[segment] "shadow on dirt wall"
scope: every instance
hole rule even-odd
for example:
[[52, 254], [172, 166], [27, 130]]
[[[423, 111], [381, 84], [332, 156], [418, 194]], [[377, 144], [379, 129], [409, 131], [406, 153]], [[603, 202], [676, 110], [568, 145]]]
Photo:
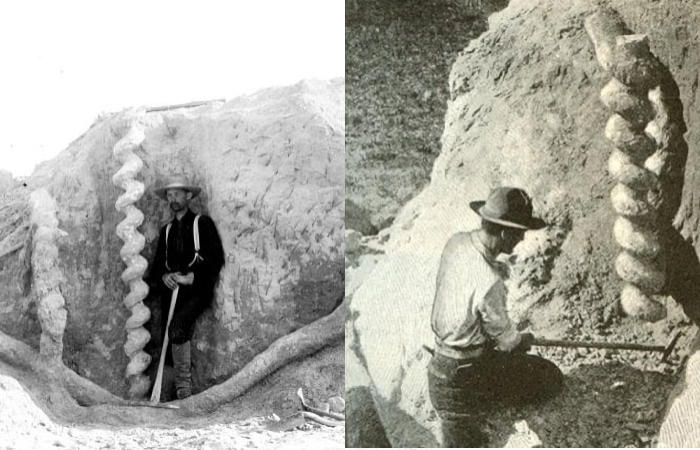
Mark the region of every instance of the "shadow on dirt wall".
[[687, 240], [677, 231], [674, 229], [666, 233], [668, 254], [667, 275], [668, 289], [669, 293], [682, 307], [686, 315], [696, 324], [700, 324], [700, 261], [691, 242]]

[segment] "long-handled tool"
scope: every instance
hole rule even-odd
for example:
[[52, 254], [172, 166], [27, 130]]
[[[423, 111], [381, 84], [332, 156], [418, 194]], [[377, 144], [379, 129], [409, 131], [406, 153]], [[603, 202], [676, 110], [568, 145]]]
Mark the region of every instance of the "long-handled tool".
[[584, 341], [550, 340], [549, 339], [535, 338], [532, 343], [533, 346], [558, 347], [590, 348], [613, 349], [644, 351], [662, 352], [662, 357], [661, 362], [665, 362], [670, 355], [682, 333], [678, 331], [671, 340], [668, 345], [664, 346], [658, 345], [650, 345], [630, 343], [614, 343], [606, 342]]
[[[675, 347], [683, 332], [678, 331], [671, 340], [668, 345], [664, 346], [658, 345], [650, 345], [630, 343], [615, 343], [605, 342], [583, 341], [552, 340], [540, 338], [535, 338], [532, 343], [533, 346], [583, 348], [621, 349], [627, 350], [646, 351], [652, 351], [663, 352], [661, 362], [665, 362]], [[423, 347], [430, 355], [434, 355], [434, 350], [425, 345]]]
[[153, 403], [145, 401], [130, 401], [121, 406], [136, 407], [148, 407], [152, 408], [173, 409], [178, 409], [181, 407], [174, 405], [157, 403]]
[[168, 336], [169, 326], [173, 316], [179, 290], [179, 284], [172, 292], [171, 300], [168, 315], [161, 353], [156, 377], [150, 399], [151, 403], [159, 403], [161, 394], [161, 389], [164, 366], [169, 340]]

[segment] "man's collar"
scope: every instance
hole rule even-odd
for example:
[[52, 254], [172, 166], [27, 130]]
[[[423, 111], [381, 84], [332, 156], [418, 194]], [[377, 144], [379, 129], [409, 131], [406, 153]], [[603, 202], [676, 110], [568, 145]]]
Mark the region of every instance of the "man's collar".
[[189, 209], [189, 208], [188, 206], [187, 210], [180, 220], [179, 218], [178, 220], [177, 215], [174, 215], [173, 220], [173, 222], [176, 222], [181, 223], [187, 218], [194, 213]]
[[479, 237], [479, 229], [470, 232], [470, 238], [472, 243], [475, 248], [489, 263], [493, 264], [497, 262], [496, 260], [497, 254], [496, 254], [485, 246]]
[[470, 233], [472, 244], [479, 253], [483, 256], [485, 260], [499, 275], [503, 279], [509, 278], [510, 270], [507, 264], [497, 259], [498, 255], [484, 245], [479, 237], [478, 230], [475, 230]]

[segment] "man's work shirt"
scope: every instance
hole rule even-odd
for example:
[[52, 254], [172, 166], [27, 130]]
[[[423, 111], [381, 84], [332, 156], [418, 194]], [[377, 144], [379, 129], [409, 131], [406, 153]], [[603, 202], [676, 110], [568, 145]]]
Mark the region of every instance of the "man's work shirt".
[[493, 255], [482, 245], [475, 232], [455, 234], [448, 242], [443, 252], [437, 277], [436, 293], [433, 306], [431, 322], [436, 339], [437, 351], [447, 356], [455, 358], [464, 358], [489, 340], [495, 341], [497, 349], [510, 352], [520, 341], [520, 336], [513, 323], [508, 316], [506, 308], [506, 296], [507, 292]]
[[205, 215], [201, 215], [198, 224], [200, 243], [199, 258], [195, 259], [195, 253], [193, 231], [193, 224], [196, 215], [189, 209], [181, 219], [173, 218], [166, 244], [166, 225], [161, 229], [155, 257], [148, 278], [152, 288], [166, 289], [162, 281], [162, 275], [169, 272], [194, 273], [194, 278], [192, 286], [181, 286], [176, 308], [176, 312], [181, 311], [186, 312], [194, 317], [198, 316], [211, 302], [215, 285], [218, 280], [219, 273], [224, 263], [224, 254], [220, 237], [216, 228], [211, 218]]

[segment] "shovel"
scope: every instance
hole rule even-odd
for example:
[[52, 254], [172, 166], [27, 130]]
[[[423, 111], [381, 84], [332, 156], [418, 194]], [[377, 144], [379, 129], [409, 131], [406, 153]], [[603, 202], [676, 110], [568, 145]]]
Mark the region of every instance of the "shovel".
[[[552, 340], [540, 338], [535, 338], [531, 345], [535, 346], [554, 347], [581, 348], [621, 349], [626, 350], [662, 352], [662, 357], [661, 362], [666, 362], [682, 334], [679, 330], [671, 340], [668, 345], [664, 346], [658, 345], [650, 345], [630, 343], [613, 343], [607, 342], [585, 341]], [[430, 355], [434, 355], [434, 349], [424, 345], [423, 347]]]
[[169, 326], [173, 316], [179, 290], [179, 284], [172, 292], [171, 300], [168, 315], [161, 353], [156, 377], [150, 400], [151, 403], [159, 403], [161, 395], [161, 390], [164, 366], [169, 340], [168, 334]]
[[555, 347], [584, 348], [616, 349], [642, 351], [662, 352], [661, 362], [666, 362], [682, 333], [678, 331], [671, 340], [668, 345], [664, 346], [660, 345], [650, 345], [631, 343], [616, 343], [589, 341], [548, 340], [550, 339], [535, 338], [532, 343], [533, 346]]

